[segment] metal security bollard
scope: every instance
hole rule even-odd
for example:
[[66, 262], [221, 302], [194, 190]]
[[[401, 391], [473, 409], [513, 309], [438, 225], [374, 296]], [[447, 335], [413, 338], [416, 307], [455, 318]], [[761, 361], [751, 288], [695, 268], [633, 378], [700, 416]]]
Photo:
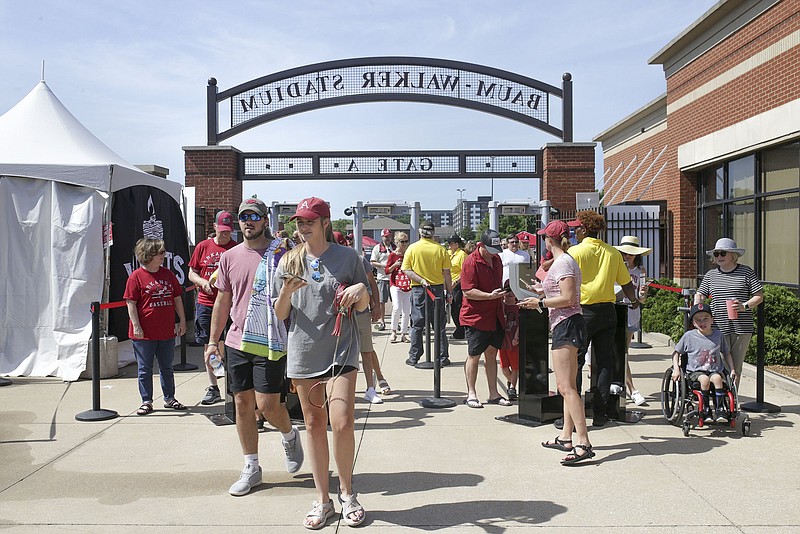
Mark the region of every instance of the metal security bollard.
[[[185, 333], [181, 336], [180, 349], [180, 355], [181, 361], [173, 366], [173, 370], [177, 372], [193, 371], [198, 369], [198, 365], [187, 363], [186, 348], [187, 344], [186, 339], [186, 335]], [[186, 298], [189, 292], [184, 292], [183, 298], [184, 300], [184, 307], [186, 310]]]
[[[456, 406], [455, 401], [441, 397], [441, 364], [439, 356], [441, 348], [440, 330], [441, 326], [441, 314], [438, 313], [441, 297], [437, 297], [433, 300], [434, 308], [434, 351], [436, 355], [434, 369], [434, 396], [420, 400], [420, 405], [427, 408], [451, 408]], [[430, 354], [430, 349], [427, 353]]]
[[425, 360], [417, 363], [415, 367], [419, 369], [434, 369], [434, 364], [431, 359], [431, 338], [430, 315], [430, 292], [427, 287], [422, 286], [424, 299], [425, 304], [423, 308], [424, 312], [425, 336]]
[[92, 409], [76, 414], [75, 419], [79, 421], [100, 421], [112, 419], [118, 417], [117, 411], [101, 409], [100, 404], [100, 354], [99, 325], [100, 311], [101, 307], [99, 302], [91, 302], [92, 322], [92, 381], [93, 405]]

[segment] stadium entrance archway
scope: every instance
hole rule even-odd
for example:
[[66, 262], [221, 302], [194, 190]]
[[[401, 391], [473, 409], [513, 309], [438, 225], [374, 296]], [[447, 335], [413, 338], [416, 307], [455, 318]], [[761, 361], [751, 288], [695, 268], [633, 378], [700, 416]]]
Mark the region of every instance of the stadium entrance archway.
[[[563, 75], [561, 87], [500, 69], [451, 60], [413, 57], [367, 57], [313, 64], [276, 73], [219, 92], [215, 78], [209, 79], [207, 90], [207, 147], [185, 147], [186, 186], [195, 187], [196, 210], [212, 213], [219, 209], [234, 211], [242, 199], [242, 180], [337, 180], [397, 178], [538, 178], [542, 180], [540, 196], [561, 209], [575, 209], [575, 192], [594, 191], [594, 143], [574, 143], [572, 137], [572, 79], [569, 73]], [[523, 123], [555, 136], [560, 141], [535, 150], [460, 151], [298, 152], [268, 152], [244, 153], [231, 146], [219, 146], [220, 142], [254, 127], [291, 115], [333, 106], [379, 101], [384, 102], [421, 102], [460, 107], [492, 114]], [[227, 127], [220, 129], [221, 119]]]

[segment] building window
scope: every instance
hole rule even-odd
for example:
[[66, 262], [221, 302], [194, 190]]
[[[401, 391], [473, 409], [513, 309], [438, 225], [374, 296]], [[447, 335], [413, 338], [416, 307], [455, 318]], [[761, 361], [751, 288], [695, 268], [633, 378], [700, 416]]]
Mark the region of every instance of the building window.
[[730, 237], [747, 252], [741, 262], [754, 268], [759, 278], [768, 283], [784, 284], [796, 289], [800, 288], [800, 242], [797, 237], [800, 233], [800, 143], [795, 142], [774, 147], [701, 171], [698, 176], [698, 275], [702, 276], [710, 266], [705, 260], [705, 250], [711, 250], [719, 237]]

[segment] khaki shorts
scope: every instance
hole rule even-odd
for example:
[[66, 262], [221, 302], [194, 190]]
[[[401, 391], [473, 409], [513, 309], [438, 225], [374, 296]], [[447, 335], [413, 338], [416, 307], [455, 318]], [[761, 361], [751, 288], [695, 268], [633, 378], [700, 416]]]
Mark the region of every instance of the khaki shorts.
[[360, 353], [369, 352], [374, 350], [372, 339], [371, 316], [370, 312], [368, 310], [361, 313], [355, 313], [356, 325], [359, 334], [360, 348]]

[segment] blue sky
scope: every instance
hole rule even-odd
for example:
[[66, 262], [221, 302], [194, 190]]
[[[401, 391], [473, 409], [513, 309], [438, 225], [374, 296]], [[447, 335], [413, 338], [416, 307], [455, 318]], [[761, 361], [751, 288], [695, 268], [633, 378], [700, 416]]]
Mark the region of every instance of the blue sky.
[[[170, 180], [184, 182], [183, 146], [205, 145], [205, 94], [208, 77], [216, 77], [221, 90], [272, 73], [317, 62], [368, 56], [414, 56], [452, 59], [506, 70], [559, 86], [563, 72], [572, 73], [574, 86], [574, 141], [586, 141], [666, 91], [662, 67], [646, 64], [650, 57], [716, 3], [712, 0], [537, 1], [409, 0], [169, 2], [160, 1], [0, 1], [0, 66], [0, 115], [29, 93], [40, 78], [43, 59], [47, 84], [75, 116], [100, 139], [131, 164], [157, 164], [170, 169]], [[542, 131], [503, 118], [461, 108], [420, 103], [373, 103], [336, 107], [299, 114], [259, 126], [223, 142], [244, 151], [300, 151], [537, 149], [558, 139]], [[245, 182], [245, 195], [256, 193], [265, 200], [293, 201], [313, 194], [331, 202], [335, 218], [356, 201], [395, 200], [421, 203], [423, 209], [452, 209], [458, 198], [457, 188], [465, 188], [464, 199], [490, 194], [490, 180], [395, 181], [283, 182]], [[538, 198], [538, 180], [494, 180], [495, 200]], [[603, 174], [598, 160], [598, 179]]]

